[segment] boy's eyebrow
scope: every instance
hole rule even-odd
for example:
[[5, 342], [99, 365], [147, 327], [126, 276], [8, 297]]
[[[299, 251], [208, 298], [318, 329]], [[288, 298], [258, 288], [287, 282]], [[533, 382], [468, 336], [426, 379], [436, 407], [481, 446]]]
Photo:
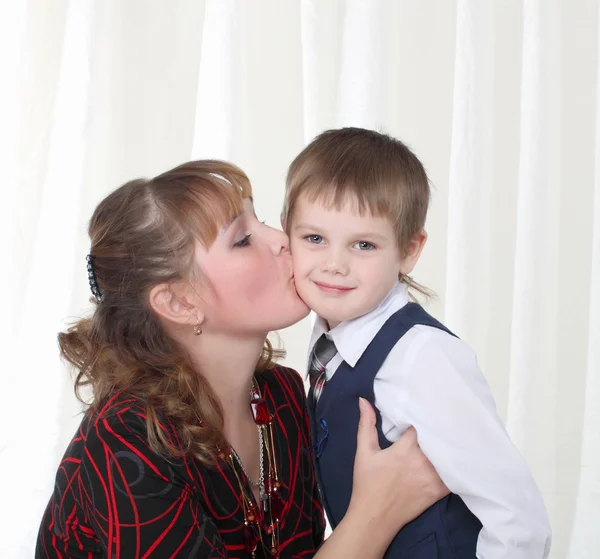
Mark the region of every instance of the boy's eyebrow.
[[386, 236], [378, 233], [372, 232], [360, 232], [353, 235], [358, 239], [372, 239], [376, 240], [385, 241], [389, 239], [390, 238]]
[[325, 231], [320, 227], [316, 225], [303, 223], [299, 223], [301, 224], [294, 224], [292, 227], [293, 230], [306, 230], [315, 231], [321, 233]]
[[[352, 237], [356, 239], [370, 239], [382, 241], [387, 241], [390, 237], [374, 232], [353, 232]], [[297, 230], [305, 229], [306, 230], [314, 231], [317, 233], [322, 233], [324, 230], [317, 226], [310, 224], [299, 223], [293, 226], [292, 229]]]
[[293, 228], [302, 228], [309, 229], [316, 228], [318, 227], [312, 224], [298, 223], [300, 224], [294, 224]]

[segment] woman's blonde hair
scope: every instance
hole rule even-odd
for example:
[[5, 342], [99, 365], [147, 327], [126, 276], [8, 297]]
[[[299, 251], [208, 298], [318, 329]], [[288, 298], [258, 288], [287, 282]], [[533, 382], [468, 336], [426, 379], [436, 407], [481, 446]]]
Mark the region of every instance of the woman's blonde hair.
[[[368, 212], [375, 216], [388, 219], [394, 228], [397, 244], [401, 254], [405, 254], [412, 238], [424, 229], [430, 198], [429, 180], [422, 164], [413, 152], [401, 141], [376, 131], [351, 127], [325, 131], [314, 139], [293, 161], [288, 170], [282, 221], [288, 233], [293, 217], [295, 206], [300, 196], [305, 195], [310, 202], [319, 201], [330, 207], [340, 210], [349, 200], [356, 201], [360, 213]], [[400, 275], [399, 280], [426, 297], [433, 293], [406, 275]]]
[[[243, 199], [251, 196], [251, 186], [244, 172], [230, 163], [212, 160], [188, 162], [150, 180], [139, 179], [127, 183], [108, 195], [96, 208], [89, 225], [94, 276], [101, 298], [97, 301], [91, 317], [80, 320], [58, 335], [61, 354], [76, 370], [75, 392], [83, 403], [80, 389], [89, 384], [93, 397], [90, 407], [94, 411], [112, 392], [125, 391], [145, 404], [149, 443], [155, 452], [169, 456], [194, 455], [206, 463], [213, 463], [216, 448], [225, 444], [223, 433], [223, 411], [219, 401], [207, 381], [193, 369], [186, 351], [168, 336], [150, 307], [149, 291], [158, 284], [190, 279], [201, 270], [195, 270], [194, 251], [196, 240], [209, 248], [221, 228], [242, 211]], [[177, 431], [178, 445], [174, 446], [160, 426], [159, 413], [167, 417]], [[271, 367], [274, 351], [267, 339], [257, 370]]]

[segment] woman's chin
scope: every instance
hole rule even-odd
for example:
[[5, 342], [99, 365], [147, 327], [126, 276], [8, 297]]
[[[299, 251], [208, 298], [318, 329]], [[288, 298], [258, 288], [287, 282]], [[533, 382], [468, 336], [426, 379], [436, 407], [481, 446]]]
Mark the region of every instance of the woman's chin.
[[298, 298], [298, 303], [297, 307], [293, 316], [289, 316], [291, 320], [284, 325], [279, 328], [280, 329], [286, 328], [292, 326], [307, 317], [310, 312], [309, 308], [302, 299]]

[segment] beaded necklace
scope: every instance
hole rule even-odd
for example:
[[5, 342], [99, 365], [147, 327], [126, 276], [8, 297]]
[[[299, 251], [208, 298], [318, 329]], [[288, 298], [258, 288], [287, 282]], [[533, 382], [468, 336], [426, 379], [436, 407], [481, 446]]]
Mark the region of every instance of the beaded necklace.
[[[257, 384], [253, 378], [250, 394], [250, 405], [254, 421], [259, 431], [259, 481], [253, 481], [248, 475], [240, 458], [235, 450], [230, 446], [226, 452], [220, 452], [219, 456], [227, 461], [231, 467], [239, 484], [244, 512], [243, 539], [246, 552], [254, 558], [260, 541], [267, 555], [275, 559], [279, 559], [279, 526], [285, 504], [282, 491], [274, 448], [273, 428], [272, 423], [273, 417], [269, 412], [264, 399]], [[258, 487], [260, 503], [258, 507], [252, 491], [248, 491], [248, 485], [243, 483], [238, 468], [251, 486]]]

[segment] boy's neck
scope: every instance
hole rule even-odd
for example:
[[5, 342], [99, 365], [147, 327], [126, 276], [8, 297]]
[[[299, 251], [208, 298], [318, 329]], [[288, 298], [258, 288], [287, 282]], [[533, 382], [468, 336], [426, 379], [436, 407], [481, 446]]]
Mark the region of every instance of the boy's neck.
[[325, 319], [323, 319], [326, 327], [327, 329], [328, 332], [338, 326], [342, 322], [331, 322]]

